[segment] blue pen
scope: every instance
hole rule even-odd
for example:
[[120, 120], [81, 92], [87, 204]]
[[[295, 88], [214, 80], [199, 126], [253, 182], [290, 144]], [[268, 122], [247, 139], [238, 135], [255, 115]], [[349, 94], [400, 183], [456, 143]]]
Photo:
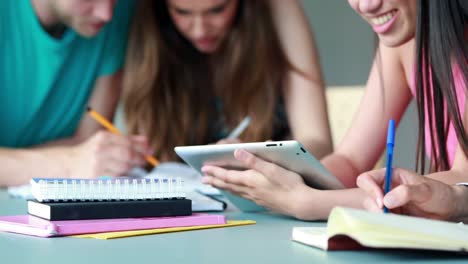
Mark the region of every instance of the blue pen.
[[[389, 192], [391, 187], [392, 167], [393, 152], [395, 136], [395, 122], [392, 118], [389, 122], [388, 128], [387, 139], [387, 152], [386, 169], [385, 180], [384, 191], [384, 195], [388, 193]], [[388, 213], [388, 208], [384, 207], [384, 213]]]

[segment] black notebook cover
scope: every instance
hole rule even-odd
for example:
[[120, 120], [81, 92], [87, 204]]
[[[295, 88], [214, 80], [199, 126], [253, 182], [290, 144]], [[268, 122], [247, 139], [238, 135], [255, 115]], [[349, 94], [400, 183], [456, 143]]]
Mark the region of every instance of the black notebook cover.
[[115, 201], [87, 201], [65, 202], [39, 202], [35, 200], [28, 201], [28, 213], [48, 220], [72, 220], [95, 219], [130, 218], [152, 217], [175, 216], [186, 216], [192, 214], [191, 200], [187, 199], [162, 199], [160, 200], [137, 200]]

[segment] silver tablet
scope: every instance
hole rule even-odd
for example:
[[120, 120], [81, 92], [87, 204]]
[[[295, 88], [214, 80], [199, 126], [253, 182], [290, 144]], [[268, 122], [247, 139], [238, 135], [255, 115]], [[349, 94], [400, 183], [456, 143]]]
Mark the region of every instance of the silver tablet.
[[[274, 163], [286, 169], [296, 172], [302, 176], [306, 184], [312, 187], [320, 189], [341, 189], [345, 186], [334, 176], [312, 155], [298, 142], [293, 140], [291, 141], [259, 142], [253, 143], [230, 144], [216, 145], [186, 146], [175, 147], [175, 152], [188, 164], [200, 173], [203, 165], [215, 165], [231, 169], [243, 169], [240, 163], [235, 159], [233, 154], [236, 149], [244, 149], [258, 156], [263, 159]], [[258, 210], [262, 208], [254, 203], [237, 196], [231, 195], [227, 192], [223, 192], [238, 208], [244, 211], [251, 211]]]

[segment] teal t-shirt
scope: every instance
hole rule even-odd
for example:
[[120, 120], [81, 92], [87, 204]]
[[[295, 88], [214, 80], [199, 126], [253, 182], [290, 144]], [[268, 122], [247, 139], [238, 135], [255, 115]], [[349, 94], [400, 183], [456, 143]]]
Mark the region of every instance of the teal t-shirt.
[[93, 90], [97, 78], [115, 73], [122, 68], [125, 56], [129, 25], [133, 12], [134, 0], [118, 0], [115, 7], [112, 20], [93, 38], [82, 37], [72, 30], [68, 28], [61, 39], [56, 39], [47, 34], [41, 26], [30, 0], [0, 0], [0, 141], [0, 147], [27, 147], [70, 136], [74, 134], [82, 117]]

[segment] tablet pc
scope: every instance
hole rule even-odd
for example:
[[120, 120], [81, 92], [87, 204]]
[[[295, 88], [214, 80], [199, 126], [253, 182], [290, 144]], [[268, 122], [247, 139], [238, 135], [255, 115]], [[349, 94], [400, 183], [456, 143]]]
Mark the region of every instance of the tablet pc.
[[[233, 154], [236, 149], [244, 149], [257, 156], [263, 159], [274, 163], [284, 168], [295, 172], [301, 175], [308, 186], [319, 189], [341, 189], [345, 186], [334, 176], [311, 154], [306, 149], [302, 144], [294, 140], [288, 141], [261, 142], [249, 143], [212, 145], [190, 146], [180, 146], [175, 148], [175, 152], [188, 164], [200, 173], [203, 165], [215, 165], [230, 169], [244, 169], [239, 162], [235, 159]], [[263, 208], [254, 203], [240, 197], [230, 194], [227, 192], [223, 192], [233, 204], [243, 211], [255, 211]]]

